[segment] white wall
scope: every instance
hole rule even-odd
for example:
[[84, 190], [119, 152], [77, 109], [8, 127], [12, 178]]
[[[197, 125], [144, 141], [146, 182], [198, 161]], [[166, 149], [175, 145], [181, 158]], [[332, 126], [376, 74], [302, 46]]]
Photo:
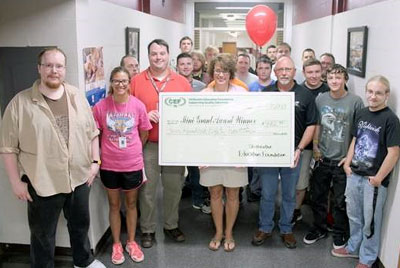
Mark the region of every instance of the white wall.
[[[150, 15], [123, 7], [118, 6], [108, 2], [97, 0], [79, 0], [76, 7], [77, 29], [77, 43], [76, 52], [80, 61], [82, 61], [82, 49], [86, 47], [93, 47], [102, 46], [103, 50], [106, 80], [108, 81], [110, 72], [114, 67], [118, 66], [121, 58], [125, 53], [125, 27], [140, 28], [140, 66], [142, 71], [148, 67], [147, 46], [153, 39], [159, 38], [163, 39], [169, 44], [170, 54], [170, 60], [174, 59], [180, 53], [179, 42], [182, 37], [186, 35], [186, 25]], [[79, 86], [84, 87], [83, 63], [79, 63], [78, 66], [80, 75], [79, 78]]]
[[293, 26], [292, 41], [289, 41], [292, 47], [292, 52], [291, 54], [295, 62], [296, 66], [302, 66], [302, 51], [306, 48], [312, 48], [315, 50], [317, 57], [323, 53], [331, 51], [331, 43], [332, 29], [331, 25], [333, 20], [333, 16], [328, 16], [323, 18], [309, 22]]
[[76, 31], [75, 0], [48, 0], [24, 1], [2, 0], [0, 3], [0, 16], [1, 20], [0, 27], [0, 46], [20, 47], [27, 46], [57, 46], [64, 50], [68, 57], [68, 68], [66, 80], [75, 85], [79, 76], [76, 68], [77, 62], [76, 51]]
[[[398, 15], [400, 8], [400, 0], [388, 0], [361, 8], [356, 9], [333, 16], [323, 18], [294, 26], [292, 38], [293, 50], [292, 56], [299, 63], [302, 50], [307, 47], [315, 48], [317, 55], [326, 52], [332, 52], [335, 56], [337, 62], [345, 66], [346, 60], [347, 28], [367, 25], [369, 27], [366, 72], [366, 79], [350, 75], [349, 89], [364, 98], [364, 88], [367, 80], [374, 75], [381, 74], [389, 78], [392, 86], [391, 99], [388, 104], [400, 117], [400, 93], [400, 80], [398, 63], [400, 62], [400, 55], [399, 51], [400, 37], [397, 33], [400, 26]], [[400, 194], [399, 165], [397, 165], [389, 186], [389, 193], [385, 209], [382, 233], [382, 243], [379, 257], [386, 268], [393, 268], [397, 266], [400, 244], [400, 233], [398, 229], [400, 225]]]

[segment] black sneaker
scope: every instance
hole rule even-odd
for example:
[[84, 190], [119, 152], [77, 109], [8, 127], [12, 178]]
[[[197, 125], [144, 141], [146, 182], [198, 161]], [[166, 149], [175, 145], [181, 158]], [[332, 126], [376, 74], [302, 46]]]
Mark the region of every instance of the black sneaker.
[[168, 230], [164, 228], [164, 232], [165, 234], [176, 242], [181, 242], [185, 241], [185, 237], [181, 230], [178, 228], [173, 229], [169, 230]]
[[151, 248], [153, 245], [155, 241], [155, 233], [142, 233], [141, 240], [141, 244], [143, 248]]
[[299, 209], [295, 209], [293, 213], [292, 221], [291, 222], [292, 226], [294, 226], [297, 222], [302, 220], [303, 217], [302, 216], [301, 210]]
[[318, 230], [312, 230], [304, 236], [303, 241], [304, 243], [309, 245], [314, 243], [321, 239], [326, 237], [328, 235], [325, 233], [323, 233]]
[[334, 237], [333, 240], [333, 248], [336, 249], [344, 248], [346, 244], [346, 243], [343, 237]]

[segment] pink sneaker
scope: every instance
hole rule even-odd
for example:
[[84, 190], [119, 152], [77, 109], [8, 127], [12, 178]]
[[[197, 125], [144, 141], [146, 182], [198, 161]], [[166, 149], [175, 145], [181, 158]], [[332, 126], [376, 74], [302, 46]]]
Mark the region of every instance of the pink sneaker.
[[336, 257], [347, 258], [358, 258], [358, 255], [352, 254], [348, 252], [346, 248], [340, 248], [336, 249], [332, 249], [331, 254]]
[[122, 264], [125, 260], [123, 252], [123, 248], [121, 244], [122, 243], [114, 243], [113, 245], [111, 259], [112, 263], [116, 265]]
[[144, 255], [141, 249], [138, 244], [134, 241], [128, 241], [126, 246], [125, 248], [134, 262], [142, 262], [144, 259]]

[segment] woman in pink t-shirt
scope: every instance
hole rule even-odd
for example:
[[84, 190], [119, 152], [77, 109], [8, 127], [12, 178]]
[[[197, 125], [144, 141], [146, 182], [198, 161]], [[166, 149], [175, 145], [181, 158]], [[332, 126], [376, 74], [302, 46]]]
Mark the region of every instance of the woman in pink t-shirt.
[[138, 191], [144, 180], [143, 171], [143, 161], [142, 144], [146, 141], [148, 134], [148, 130], [152, 128], [146, 112], [144, 104], [130, 94], [130, 79], [128, 71], [122, 67], [115, 67], [111, 73], [110, 80], [110, 88], [108, 97], [96, 104], [93, 111], [95, 120], [101, 133], [101, 166], [100, 171], [101, 179], [107, 191], [109, 202], [109, 218], [113, 239], [113, 246], [111, 258], [113, 264], [120, 264], [124, 262], [123, 248], [120, 239], [121, 220], [120, 213], [121, 198], [120, 197], [120, 189], [125, 192], [126, 220], [128, 239], [125, 248], [133, 261], [140, 262], [144, 260], [144, 255], [138, 244], [135, 241], [135, 236], [137, 217], [137, 210], [136, 206]]

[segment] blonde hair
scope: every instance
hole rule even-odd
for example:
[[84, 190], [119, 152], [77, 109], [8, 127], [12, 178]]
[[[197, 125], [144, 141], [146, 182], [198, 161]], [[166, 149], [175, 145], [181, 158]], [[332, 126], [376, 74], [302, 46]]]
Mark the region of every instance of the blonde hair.
[[205, 62], [206, 61], [205, 58], [204, 54], [200, 51], [198, 50], [194, 50], [196, 51], [193, 51], [190, 53], [192, 57], [193, 59], [193, 57], [197, 57], [200, 61], [202, 64], [202, 68], [204, 68]]
[[207, 52], [212, 51], [218, 53], [219, 53], [219, 49], [217, 47], [210, 45], [211, 46], [207, 46], [205, 49], [205, 54], [207, 54]]
[[388, 79], [384, 76], [380, 75], [376, 75], [376, 76], [371, 77], [366, 84], [366, 91], [369, 83], [374, 81], [379, 82], [385, 87], [385, 92], [388, 93], [390, 92], [390, 83]]

